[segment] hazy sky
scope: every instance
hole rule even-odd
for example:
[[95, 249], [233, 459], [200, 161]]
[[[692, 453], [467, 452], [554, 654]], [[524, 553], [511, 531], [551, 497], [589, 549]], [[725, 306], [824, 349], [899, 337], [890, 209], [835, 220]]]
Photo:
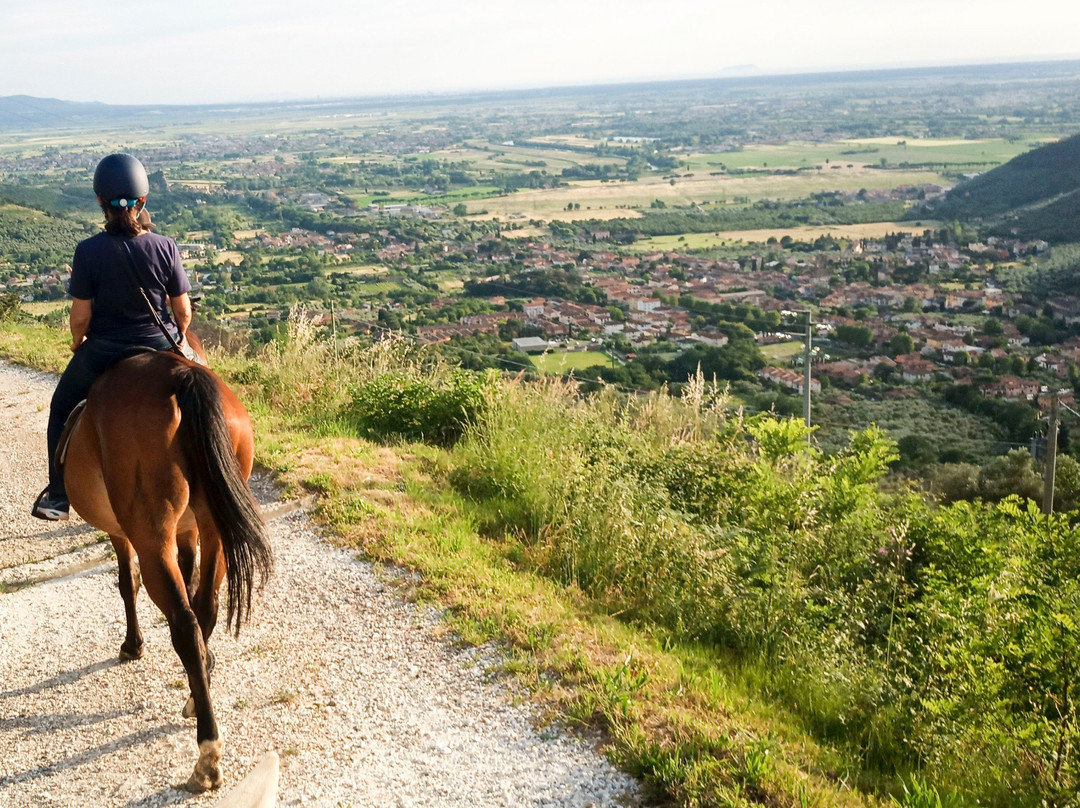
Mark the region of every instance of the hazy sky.
[[730, 67], [751, 65], [766, 72], [1080, 57], [1080, 4], [1072, 0], [763, 0], [502, 0], [307, 0], [178, 0], [112, 4], [82, 0], [49, 0], [43, 3], [0, 0], [0, 96], [18, 94], [115, 103], [188, 103], [330, 97], [485, 88], [523, 87], [643, 79], [718, 76]]

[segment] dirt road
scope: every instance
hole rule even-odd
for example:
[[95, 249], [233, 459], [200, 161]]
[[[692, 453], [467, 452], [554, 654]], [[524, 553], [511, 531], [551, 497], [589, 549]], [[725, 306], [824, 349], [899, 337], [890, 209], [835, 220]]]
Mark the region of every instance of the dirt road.
[[[277, 567], [270, 585], [258, 595], [251, 621], [237, 640], [219, 629], [211, 642], [218, 658], [211, 693], [224, 737], [226, 790], [272, 748], [282, 757], [280, 805], [372, 806], [589, 806], [639, 804], [635, 782], [614, 770], [586, 743], [559, 731], [537, 732], [528, 708], [517, 704], [505, 686], [490, 680], [491, 649], [459, 650], [439, 636], [435, 619], [403, 601], [393, 574], [331, 547], [300, 511], [269, 522]], [[162, 618], [144, 593], [138, 600], [147, 653], [140, 661], [120, 663], [117, 655], [123, 635], [123, 613], [110, 544], [78, 520], [60, 527], [24, 515], [45, 480], [44, 433], [52, 378], [0, 364], [0, 751], [0, 806], [110, 806], [213, 805], [218, 795], [193, 796], [180, 789], [197, 758], [194, 723], [180, 716], [187, 686]]]

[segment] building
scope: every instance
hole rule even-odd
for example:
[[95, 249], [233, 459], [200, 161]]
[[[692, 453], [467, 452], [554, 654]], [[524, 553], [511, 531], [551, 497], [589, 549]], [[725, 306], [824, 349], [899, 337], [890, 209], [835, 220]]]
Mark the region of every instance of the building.
[[528, 353], [542, 353], [550, 348], [550, 343], [546, 340], [540, 337], [522, 337], [513, 339], [513, 345], [515, 349]]

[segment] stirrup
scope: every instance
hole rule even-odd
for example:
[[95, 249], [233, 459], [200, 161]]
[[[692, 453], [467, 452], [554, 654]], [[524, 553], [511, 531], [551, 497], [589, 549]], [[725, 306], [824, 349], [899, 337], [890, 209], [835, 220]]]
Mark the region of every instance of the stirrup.
[[36, 499], [31, 511], [32, 517], [50, 521], [63, 521], [69, 519], [69, 504], [67, 500], [53, 500], [49, 498], [49, 486], [46, 486]]

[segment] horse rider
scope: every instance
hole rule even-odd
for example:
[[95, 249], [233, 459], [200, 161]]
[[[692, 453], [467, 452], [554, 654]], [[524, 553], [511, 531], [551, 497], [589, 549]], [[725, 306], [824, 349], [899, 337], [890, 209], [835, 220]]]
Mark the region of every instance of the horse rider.
[[184, 270], [177, 245], [172, 239], [150, 232], [149, 219], [144, 208], [149, 189], [148, 175], [139, 160], [128, 154], [112, 154], [99, 161], [94, 174], [93, 189], [104, 214], [104, 231], [79, 243], [75, 249], [68, 291], [72, 298], [70, 317], [73, 356], [61, 377], [52, 398], [47, 432], [49, 483], [33, 505], [32, 516], [48, 520], [67, 520], [70, 512], [62, 471], [57, 468], [55, 457], [67, 416], [86, 396], [95, 378], [138, 346], [161, 350], [173, 348], [171, 339], [160, 329], [165, 328], [176, 342], [186, 349], [186, 333], [191, 321], [190, 283]]

